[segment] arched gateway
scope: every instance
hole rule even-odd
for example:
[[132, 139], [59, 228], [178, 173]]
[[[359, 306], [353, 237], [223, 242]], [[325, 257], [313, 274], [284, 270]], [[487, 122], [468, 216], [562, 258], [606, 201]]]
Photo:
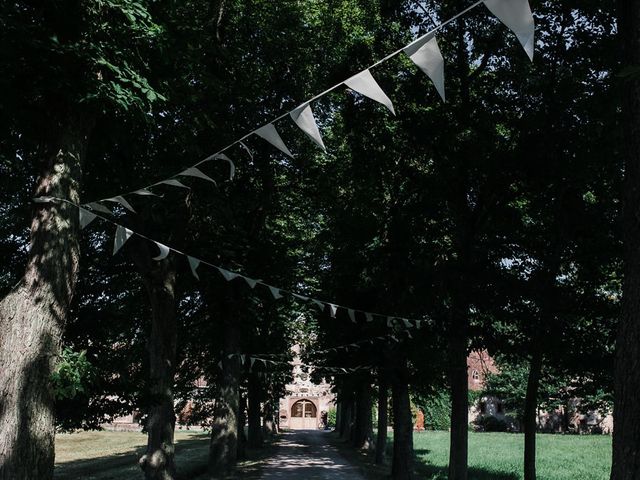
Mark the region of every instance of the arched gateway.
[[287, 395], [280, 400], [279, 417], [279, 427], [286, 429], [298, 430], [323, 428], [321, 417], [330, 409], [334, 407], [334, 396], [331, 391], [331, 385], [324, 380], [319, 385], [312, 382], [309, 374], [302, 369], [300, 360], [297, 355], [299, 351], [297, 347], [293, 347], [296, 356], [292, 364], [294, 381], [286, 387]]

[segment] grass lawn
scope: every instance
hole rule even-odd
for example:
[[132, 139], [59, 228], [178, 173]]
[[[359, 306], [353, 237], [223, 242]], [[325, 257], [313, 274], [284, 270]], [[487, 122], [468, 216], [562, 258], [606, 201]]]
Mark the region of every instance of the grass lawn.
[[[141, 471], [137, 463], [146, 446], [147, 438], [145, 434], [138, 432], [116, 432], [102, 431], [100, 432], [84, 432], [56, 435], [56, 463], [54, 476], [55, 480], [111, 480], [129, 478], [141, 478]], [[208, 452], [208, 435], [202, 432], [186, 431], [176, 431], [176, 459], [178, 470], [184, 478], [190, 478], [205, 471]]]
[[[537, 468], [538, 480], [608, 480], [611, 458], [611, 437], [600, 435], [589, 436], [540, 434], [537, 438]], [[470, 471], [469, 480], [517, 480], [522, 478], [522, 464], [524, 437], [520, 434], [496, 433], [469, 433], [469, 461]], [[422, 432], [414, 434], [414, 448], [420, 464], [421, 478], [432, 480], [446, 479], [448, 456], [449, 432]]]

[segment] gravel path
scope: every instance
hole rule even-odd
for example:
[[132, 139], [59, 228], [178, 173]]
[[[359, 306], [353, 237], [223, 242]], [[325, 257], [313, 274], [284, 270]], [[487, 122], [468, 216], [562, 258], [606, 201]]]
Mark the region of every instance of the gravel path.
[[336, 448], [330, 444], [327, 431], [298, 431], [282, 434], [274, 455], [264, 461], [261, 470], [261, 479], [274, 479], [335, 480], [366, 480], [357, 468], [348, 463], [340, 454]]

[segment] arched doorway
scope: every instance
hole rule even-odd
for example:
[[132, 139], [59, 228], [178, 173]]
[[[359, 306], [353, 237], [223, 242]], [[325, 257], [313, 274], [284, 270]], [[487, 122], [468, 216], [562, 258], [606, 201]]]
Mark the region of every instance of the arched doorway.
[[291, 406], [290, 427], [292, 429], [317, 429], [318, 425], [317, 414], [317, 406], [311, 401], [302, 399], [297, 401]]

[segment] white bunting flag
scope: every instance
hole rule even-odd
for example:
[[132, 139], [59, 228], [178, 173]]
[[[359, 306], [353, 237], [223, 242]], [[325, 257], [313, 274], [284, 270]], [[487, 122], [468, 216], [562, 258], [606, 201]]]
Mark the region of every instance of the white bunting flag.
[[199, 169], [196, 167], [191, 167], [179, 173], [178, 175], [183, 176], [189, 176], [198, 178], [209, 181], [217, 185], [217, 183], [212, 178], [205, 174]]
[[240, 276], [239, 274], [223, 269], [219, 267], [216, 267], [218, 270], [223, 276], [227, 281], [231, 281]]
[[87, 226], [96, 218], [95, 214], [81, 207], [79, 207], [79, 218], [80, 228], [83, 229]]
[[251, 289], [255, 288], [255, 287], [258, 282], [259, 281], [245, 276], [241, 277], [244, 279]]
[[271, 293], [276, 300], [283, 298], [283, 296], [280, 292], [280, 289], [277, 289], [279, 288], [268, 285], [267, 286]]
[[391, 327], [393, 323], [394, 318], [390, 316], [388, 316], [387, 319], [387, 327]]
[[95, 211], [109, 215], [112, 215], [112, 212], [106, 207], [96, 202], [92, 202], [86, 205]]
[[294, 156], [292, 154], [285, 144], [278, 133], [275, 127], [272, 123], [270, 123], [254, 131], [254, 133], [270, 143], [277, 148], [292, 158]]
[[421, 327], [421, 320], [416, 320], [416, 329], [420, 329]]
[[153, 260], [159, 261], [164, 260], [168, 256], [170, 252], [170, 248], [165, 245], [158, 242], [154, 242], [159, 249], [160, 251], [159, 255], [155, 257], [153, 257]]
[[121, 205], [132, 212], [135, 213], [135, 211], [132, 206], [128, 203], [128, 201], [121, 196], [117, 196], [115, 197], [109, 198], [104, 200], [107, 201], [117, 203]]
[[251, 357], [250, 360], [250, 369], [252, 369], [256, 360], [254, 357]]
[[136, 194], [142, 196], [155, 196], [159, 197], [161, 195], [156, 194], [145, 188], [141, 188], [143, 189], [139, 189], [131, 193]]
[[309, 297], [303, 296], [298, 294], [292, 293], [292, 297], [293, 296], [298, 299], [302, 301], [309, 301]]
[[330, 311], [330, 315], [333, 319], [334, 318], [336, 317], [337, 309], [337, 305], [329, 303]]
[[406, 328], [411, 328], [413, 326], [411, 322], [407, 319], [405, 318], [400, 319], [402, 320]]
[[347, 87], [363, 95], [384, 105], [395, 115], [395, 111], [391, 101], [373, 77], [368, 69], [367, 69], [352, 77], [344, 82]]
[[175, 179], [168, 179], [156, 183], [153, 185], [161, 185], [161, 184], [182, 188], [188, 189], [191, 188], [183, 184], [179, 181]]
[[353, 323], [356, 323], [355, 312], [353, 309], [348, 309], [348, 313], [349, 317]]
[[188, 260], [191, 270], [192, 273], [197, 280], [200, 280], [197, 271], [197, 269], [200, 264], [200, 260], [190, 256], [187, 256]]
[[535, 39], [535, 24], [528, 0], [484, 0], [484, 3], [491, 12], [495, 16], [511, 30], [515, 33], [518, 39], [531, 61], [533, 60]]
[[427, 34], [413, 42], [403, 49], [404, 53], [430, 78], [443, 101], [445, 101], [444, 70], [444, 59], [439, 48], [436, 37], [431, 34]]
[[309, 103], [306, 103], [289, 112], [292, 119], [300, 129], [304, 132], [319, 146], [326, 152], [326, 148], [324, 144], [315, 119]]
[[122, 247], [127, 240], [132, 236], [133, 233], [134, 232], [120, 225], [118, 225], [116, 231], [114, 242], [113, 255], [115, 255]]
[[235, 175], [235, 165], [233, 161], [226, 155], [224, 153], [220, 153], [215, 156], [216, 160], [217, 159], [223, 160], [229, 163], [230, 167], [230, 174], [229, 179], [232, 181]]
[[371, 313], [367, 312], [365, 312], [366, 321], [368, 322], [372, 322], [373, 320], [373, 315]]

